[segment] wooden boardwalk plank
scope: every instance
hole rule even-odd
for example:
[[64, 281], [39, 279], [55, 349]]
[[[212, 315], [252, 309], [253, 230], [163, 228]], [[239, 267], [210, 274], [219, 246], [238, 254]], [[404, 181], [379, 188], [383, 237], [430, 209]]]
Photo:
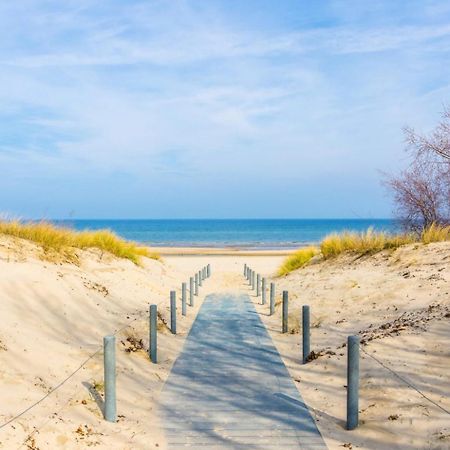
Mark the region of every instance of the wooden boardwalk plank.
[[189, 334], [181, 354], [175, 363], [161, 395], [161, 413], [170, 450], [203, 448], [214, 449], [268, 449], [283, 448], [324, 450], [326, 446], [309, 411], [304, 403], [268, 333], [248, 296], [224, 295], [211, 295], [206, 298]]

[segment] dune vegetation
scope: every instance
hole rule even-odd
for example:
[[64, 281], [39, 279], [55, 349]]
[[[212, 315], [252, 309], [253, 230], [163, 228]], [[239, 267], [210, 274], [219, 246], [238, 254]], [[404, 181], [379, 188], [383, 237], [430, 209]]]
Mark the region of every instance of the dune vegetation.
[[353, 252], [359, 254], [375, 253], [387, 249], [394, 249], [406, 244], [417, 242], [417, 237], [412, 234], [391, 234], [384, 232], [377, 232], [370, 228], [367, 231], [358, 233], [354, 232], [333, 233], [324, 238], [320, 245], [321, 253], [324, 259], [336, 256], [344, 252]]
[[140, 264], [142, 256], [154, 259], [159, 259], [159, 254], [155, 252], [151, 252], [148, 248], [140, 246], [133, 242], [122, 239], [110, 230], [84, 231], [76, 231], [69, 228], [57, 226], [51, 223], [43, 221], [39, 222], [27, 222], [15, 220], [13, 221], [5, 220], [0, 222], [0, 235], [5, 235], [27, 240], [36, 243], [43, 249], [45, 253], [51, 253], [70, 256], [74, 249], [84, 249], [95, 248], [121, 258], [128, 259], [136, 264]]
[[319, 255], [324, 259], [332, 258], [346, 252], [353, 253], [360, 255], [376, 253], [383, 250], [394, 249], [407, 244], [418, 243], [428, 244], [434, 242], [450, 241], [450, 226], [444, 226], [433, 224], [425, 229], [420, 234], [414, 233], [393, 234], [375, 231], [371, 228], [364, 232], [353, 232], [347, 231], [340, 233], [332, 233], [324, 238], [318, 247], [309, 246], [298, 250], [286, 258], [278, 270], [278, 276], [286, 275], [292, 271], [307, 265], [314, 256]]
[[317, 247], [311, 246], [307, 246], [309, 247], [302, 248], [296, 251], [285, 259], [283, 263], [278, 270], [277, 274], [280, 276], [286, 275], [292, 271], [302, 267], [308, 263], [313, 257], [320, 253], [320, 251]]

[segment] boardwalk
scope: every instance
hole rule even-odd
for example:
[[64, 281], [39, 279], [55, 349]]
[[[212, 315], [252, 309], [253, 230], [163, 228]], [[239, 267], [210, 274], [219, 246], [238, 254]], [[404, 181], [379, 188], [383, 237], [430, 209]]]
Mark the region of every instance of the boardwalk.
[[191, 330], [181, 354], [177, 360], [162, 393], [161, 413], [170, 450], [190, 448], [199, 449], [327, 449], [314, 421], [299, 394], [268, 334], [248, 296], [210, 295], [206, 299]]

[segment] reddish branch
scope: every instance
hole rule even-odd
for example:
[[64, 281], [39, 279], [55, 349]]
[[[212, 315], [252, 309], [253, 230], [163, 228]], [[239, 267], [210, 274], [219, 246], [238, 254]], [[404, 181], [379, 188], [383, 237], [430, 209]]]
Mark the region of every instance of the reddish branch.
[[394, 198], [397, 208], [397, 214], [407, 228], [418, 231], [433, 224], [450, 224], [450, 110], [446, 109], [439, 124], [430, 135], [426, 136], [417, 134], [412, 128], [405, 128], [406, 139], [412, 159], [410, 167], [397, 175], [388, 176], [386, 182], [394, 194]]

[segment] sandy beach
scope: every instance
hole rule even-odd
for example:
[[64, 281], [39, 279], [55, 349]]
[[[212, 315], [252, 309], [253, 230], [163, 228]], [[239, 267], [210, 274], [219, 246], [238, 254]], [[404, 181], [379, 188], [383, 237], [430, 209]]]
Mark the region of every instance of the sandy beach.
[[[248, 293], [252, 298], [300, 392], [313, 414], [329, 448], [397, 449], [450, 448], [449, 410], [448, 383], [450, 368], [448, 351], [450, 306], [449, 243], [405, 246], [397, 250], [359, 258], [349, 255], [312, 265], [277, 279], [273, 276], [287, 252], [246, 252], [218, 249], [163, 249], [163, 261], [144, 259], [143, 267], [96, 251], [79, 251], [79, 264], [43, 260], [40, 249], [29, 242], [2, 237], [0, 244], [0, 290], [2, 294], [0, 344], [0, 393], [2, 400], [1, 423], [5, 424], [23, 411], [22, 415], [0, 429], [0, 448], [11, 448], [83, 448], [89, 447], [127, 449], [166, 448], [158, 416], [158, 396], [205, 296], [214, 292]], [[365, 341], [361, 361], [360, 428], [351, 432], [345, 430], [346, 336], [358, 333]], [[118, 408], [119, 420], [115, 425], [102, 419], [102, 336], [117, 332]], [[168, 321], [169, 290], [176, 289], [179, 300], [182, 281], [187, 281], [194, 271], [209, 263], [212, 269], [212, 277], [206, 281], [187, 316], [178, 315], [178, 335], [172, 335], [164, 323]], [[245, 282], [242, 273], [244, 262], [276, 284], [277, 306], [275, 315], [269, 317], [267, 304], [263, 307]], [[311, 343], [318, 358], [305, 365], [300, 364], [300, 309], [303, 304], [310, 304], [313, 317]], [[149, 303], [156, 303], [161, 313], [159, 332], [159, 364], [149, 363], [147, 311]], [[290, 333], [280, 334], [280, 298], [282, 290], [288, 290], [290, 297]], [[419, 389], [420, 393], [406, 384], [404, 380]]]

